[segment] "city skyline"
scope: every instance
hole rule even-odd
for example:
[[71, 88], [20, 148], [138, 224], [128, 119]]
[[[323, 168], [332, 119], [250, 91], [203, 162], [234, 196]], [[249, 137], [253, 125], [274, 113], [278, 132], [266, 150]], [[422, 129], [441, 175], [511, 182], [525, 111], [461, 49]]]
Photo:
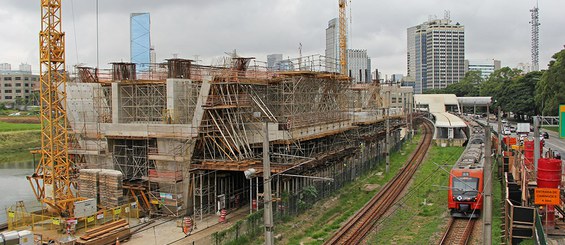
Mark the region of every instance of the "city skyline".
[[[102, 68], [109, 68], [109, 62], [129, 60], [129, 12], [149, 12], [152, 16], [152, 40], [157, 56], [157, 63], [176, 54], [182, 58], [194, 59], [197, 54], [201, 64], [211, 64], [217, 57], [224, 56], [224, 52], [236, 49], [242, 56], [253, 56], [262, 61], [266, 61], [266, 54], [282, 53], [290, 57], [298, 57], [299, 42], [303, 44], [302, 53], [307, 54], [325, 54], [325, 32], [328, 20], [338, 16], [337, 2], [325, 1], [268, 1], [249, 0], [244, 3], [220, 0], [206, 3], [195, 2], [171, 1], [160, 3], [149, 1], [132, 4], [125, 2], [112, 3], [99, 0], [99, 42], [100, 64]], [[406, 28], [428, 20], [429, 15], [443, 16], [444, 10], [450, 10], [451, 18], [465, 24], [466, 30], [466, 58], [473, 59], [493, 58], [502, 61], [505, 66], [515, 67], [520, 63], [530, 63], [530, 10], [536, 3], [532, 1], [476, 1], [462, 4], [448, 0], [425, 2], [407, 1], [379, 3], [355, 1], [351, 3], [352, 19], [348, 47], [366, 49], [372, 60], [372, 66], [384, 74], [406, 74]], [[7, 0], [4, 7], [0, 12], [0, 18], [8, 34], [0, 38], [0, 42], [6, 50], [0, 58], [0, 62], [14, 64], [27, 63], [32, 65], [34, 72], [39, 71], [38, 58], [39, 4], [13, 0]], [[96, 19], [94, 2], [81, 2], [63, 1], [63, 29], [66, 33], [67, 68], [79, 63], [94, 67], [96, 63]], [[561, 0], [539, 2], [540, 20], [540, 68], [545, 70], [553, 54], [562, 49], [565, 36], [559, 29], [562, 19], [558, 10], [565, 6]]]

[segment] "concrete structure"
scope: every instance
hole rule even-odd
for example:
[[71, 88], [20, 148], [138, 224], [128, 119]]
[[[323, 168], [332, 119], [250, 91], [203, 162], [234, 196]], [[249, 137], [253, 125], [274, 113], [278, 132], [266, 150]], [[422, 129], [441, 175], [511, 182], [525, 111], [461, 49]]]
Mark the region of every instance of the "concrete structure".
[[11, 64], [7, 63], [0, 63], [0, 71], [11, 71]]
[[267, 68], [273, 70], [280, 70], [281, 64], [280, 64], [283, 59], [283, 55], [281, 54], [271, 54], [267, 55]]
[[352, 83], [368, 83], [372, 81], [371, 76], [371, 60], [367, 54], [367, 50], [353, 49], [347, 49], [347, 58], [348, 62], [347, 64], [348, 70], [348, 74], [352, 79]]
[[9, 70], [11, 68], [10, 64], [5, 63], [2, 68], [6, 68], [7, 70], [0, 70], [0, 102], [8, 103], [15, 102], [19, 98], [30, 100], [33, 93], [38, 87], [39, 81], [39, 75], [33, 75], [31, 71], [31, 66], [27, 64], [21, 64], [20, 68], [25, 70]]
[[130, 16], [130, 56], [131, 62], [136, 64], [137, 68], [137, 71], [144, 72], [149, 71], [151, 60], [151, 51], [150, 26], [150, 13], [132, 13]]
[[447, 15], [445, 19], [433, 19], [416, 26], [411, 27], [407, 29], [407, 76], [405, 81], [409, 83], [414, 82], [415, 86], [415, 93], [419, 94], [426, 90], [431, 89], [445, 88], [447, 85], [458, 82], [464, 75], [465, 43], [464, 26], [458, 23], [452, 24], [450, 19]]
[[[263, 169], [261, 159], [263, 152], [264, 126], [266, 121], [270, 150], [270, 168], [275, 177], [271, 178], [275, 204], [276, 212], [291, 212], [296, 209], [304, 187], [316, 187], [319, 196], [327, 196], [345, 183], [354, 179], [385, 156], [385, 122], [381, 88], [376, 84], [366, 84], [360, 89], [353, 88], [349, 80], [328, 74], [303, 70], [296, 70], [274, 73], [266, 70], [248, 70], [249, 58], [232, 58], [232, 63], [225, 67], [198, 66], [185, 59], [168, 59], [167, 71], [153, 80], [131, 79], [136, 70], [126, 69], [132, 64], [114, 63], [111, 75], [100, 76], [113, 78], [98, 83], [83, 81], [68, 84], [67, 110], [71, 128], [78, 141], [72, 144], [70, 153], [76, 155], [77, 163], [81, 168], [108, 168], [122, 171], [124, 180], [124, 188], [142, 192], [149, 198], [147, 202], [140, 201], [140, 205], [152, 209], [154, 213], [177, 216], [189, 214], [198, 219], [208, 214], [214, 214], [223, 208], [230, 209], [243, 205], [262, 204], [260, 191], [265, 180], [259, 176], [246, 181], [243, 172], [251, 167], [260, 173]], [[395, 108], [390, 110], [391, 142], [399, 142], [408, 116], [411, 92], [394, 87], [389, 94], [391, 103]], [[331, 186], [312, 178], [334, 178]]]
[[414, 96], [415, 109], [417, 110], [429, 112], [433, 117], [435, 128], [436, 128], [434, 138], [437, 145], [446, 146], [462, 146], [466, 139], [465, 131], [467, 130], [467, 125], [461, 118], [449, 112], [460, 113], [460, 109], [457, 97], [453, 94], [418, 94]]
[[473, 114], [477, 114], [477, 106], [481, 107], [485, 107], [489, 106], [492, 102], [492, 97], [458, 97], [457, 99], [462, 113], [469, 110], [465, 110], [465, 107], [472, 107], [473, 109]]
[[488, 59], [468, 59], [470, 60], [465, 60], [465, 74], [469, 71], [477, 71], [481, 72], [481, 78], [486, 81], [493, 72], [501, 68], [501, 64], [500, 60]]

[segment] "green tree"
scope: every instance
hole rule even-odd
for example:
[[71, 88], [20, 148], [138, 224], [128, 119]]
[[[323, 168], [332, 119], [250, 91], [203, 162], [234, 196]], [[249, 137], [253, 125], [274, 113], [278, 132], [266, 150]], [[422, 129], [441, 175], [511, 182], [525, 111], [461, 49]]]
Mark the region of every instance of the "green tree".
[[499, 106], [501, 107], [503, 111], [510, 111], [508, 107], [510, 102], [507, 97], [504, 96], [504, 91], [511, 85], [512, 81], [520, 76], [521, 70], [516, 69], [512, 69], [508, 67], [503, 67], [490, 75], [488, 79], [479, 86], [480, 93], [479, 91], [480, 96], [491, 96], [494, 102], [491, 107], [493, 109]]
[[448, 85], [446, 88], [429, 90], [425, 91], [425, 93], [430, 94], [454, 94], [459, 97], [472, 96], [479, 96], [478, 90], [478, 86], [483, 82], [480, 71], [470, 71], [465, 74], [464, 78], [459, 81], [459, 82]]
[[558, 106], [561, 104], [565, 104], [565, 48], [552, 56], [554, 60], [550, 61], [547, 72], [545, 71], [536, 87], [536, 91], [535, 98], [537, 107], [539, 108], [543, 115], [558, 115]]
[[522, 76], [517, 77], [512, 80], [508, 86], [505, 86], [501, 94], [502, 97], [499, 98], [504, 105], [504, 110], [514, 112], [516, 119], [525, 120], [524, 116], [530, 117], [535, 115], [537, 112], [534, 99], [535, 87], [544, 72], [534, 71]]

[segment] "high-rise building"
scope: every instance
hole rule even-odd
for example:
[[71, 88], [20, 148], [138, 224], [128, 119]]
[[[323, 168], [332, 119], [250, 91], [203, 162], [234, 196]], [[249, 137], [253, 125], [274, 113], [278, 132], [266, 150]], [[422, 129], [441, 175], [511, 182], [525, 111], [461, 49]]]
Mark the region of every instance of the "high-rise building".
[[464, 77], [465, 66], [464, 61], [465, 57], [464, 26], [457, 23], [454, 25], [448, 15], [443, 19], [432, 19], [419, 25], [411, 27], [407, 29], [407, 76], [404, 80], [409, 83], [413, 81], [415, 85], [414, 92], [418, 94], [426, 90], [431, 89], [445, 88], [447, 85], [455, 83]]
[[488, 79], [491, 74], [495, 71], [501, 68], [501, 63], [499, 60], [489, 59], [468, 59], [470, 60], [465, 60], [465, 73], [469, 71], [480, 71], [481, 73], [481, 78], [484, 80]]
[[271, 70], [280, 70], [280, 64], [283, 58], [283, 55], [281, 54], [270, 54], [268, 55], [267, 56], [267, 68]]
[[340, 72], [339, 63], [340, 58], [339, 51], [339, 22], [337, 18], [329, 20], [326, 30], [326, 47], [325, 51], [326, 63], [326, 71], [333, 72]]
[[352, 79], [353, 83], [367, 83], [371, 82], [371, 61], [367, 54], [367, 50], [355, 49], [347, 49], [347, 57], [348, 63], [347, 61], [348, 74]]
[[150, 13], [132, 13], [130, 16], [130, 56], [131, 62], [136, 64], [136, 70], [142, 72], [148, 71], [150, 66], [151, 60], [151, 52], [150, 29]]

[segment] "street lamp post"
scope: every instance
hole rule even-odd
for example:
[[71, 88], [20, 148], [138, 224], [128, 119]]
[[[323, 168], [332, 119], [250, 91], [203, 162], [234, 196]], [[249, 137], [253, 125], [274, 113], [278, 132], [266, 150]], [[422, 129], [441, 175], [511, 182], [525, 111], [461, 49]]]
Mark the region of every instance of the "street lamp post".
[[273, 236], [273, 217], [272, 206], [271, 183], [270, 156], [269, 155], [268, 120], [265, 123], [263, 146], [263, 167], [264, 189], [264, 215], [265, 237], [265, 245], [271, 245], [274, 243]]

